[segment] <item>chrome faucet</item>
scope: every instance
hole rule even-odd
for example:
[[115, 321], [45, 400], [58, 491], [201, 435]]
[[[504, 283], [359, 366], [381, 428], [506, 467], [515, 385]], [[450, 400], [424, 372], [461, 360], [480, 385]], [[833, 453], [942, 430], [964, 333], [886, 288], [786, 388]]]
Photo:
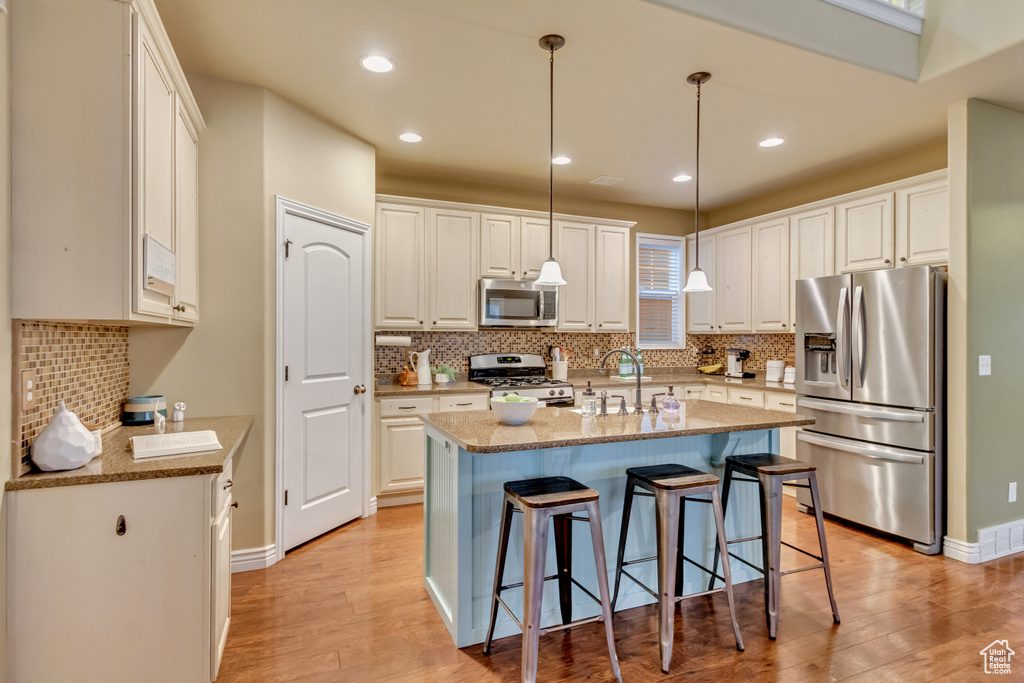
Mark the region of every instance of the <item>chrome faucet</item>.
[[637, 382], [634, 414], [643, 415], [644, 411], [642, 403], [642, 380], [640, 363], [636, 356], [627, 349], [623, 348], [621, 349], [614, 349], [606, 353], [601, 362], [600, 369], [604, 369], [607, 361], [609, 357], [615, 354], [625, 354], [632, 358], [636, 372]]

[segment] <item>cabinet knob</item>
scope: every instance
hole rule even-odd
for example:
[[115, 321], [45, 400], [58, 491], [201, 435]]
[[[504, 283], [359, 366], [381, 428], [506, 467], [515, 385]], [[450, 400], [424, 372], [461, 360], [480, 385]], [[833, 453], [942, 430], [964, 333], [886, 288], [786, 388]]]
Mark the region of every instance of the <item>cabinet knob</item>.
[[433, 325], [437, 325], [437, 321], [436, 320], [432, 322]]
[[117, 535], [121, 536], [125, 535], [126, 531], [126, 520], [124, 515], [119, 515], [116, 522], [115, 529]]
[[513, 270], [512, 269], [511, 273], [513, 276], [517, 273], [515, 272], [517, 271]]
[[231, 479], [228, 479], [226, 483], [223, 487], [224, 491], [232, 487], [233, 483]]
[[423, 320], [420, 320], [419, 323], [421, 325], [423, 324]]
[[240, 507], [239, 506], [239, 503], [236, 501], [232, 503], [231, 507], [236, 508]]
[[907, 258], [905, 257], [900, 257], [900, 261], [902, 262], [906, 262], [907, 260]]
[[884, 262], [886, 264], [890, 264], [891, 262], [891, 260], [889, 259], [885, 259]]

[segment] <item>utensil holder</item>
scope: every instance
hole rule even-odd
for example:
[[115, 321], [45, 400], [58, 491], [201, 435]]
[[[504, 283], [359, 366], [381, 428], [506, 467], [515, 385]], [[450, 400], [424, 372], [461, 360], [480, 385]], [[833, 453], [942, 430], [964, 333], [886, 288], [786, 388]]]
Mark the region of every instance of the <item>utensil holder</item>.
[[567, 379], [568, 361], [552, 361], [552, 379], [559, 381], [564, 381]]

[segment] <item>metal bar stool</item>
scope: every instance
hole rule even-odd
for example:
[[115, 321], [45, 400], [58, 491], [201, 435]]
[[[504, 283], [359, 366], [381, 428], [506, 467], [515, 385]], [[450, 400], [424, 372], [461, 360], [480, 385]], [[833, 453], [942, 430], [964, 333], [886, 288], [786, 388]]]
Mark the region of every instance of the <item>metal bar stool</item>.
[[[673, 648], [675, 604], [685, 599], [703, 596], [725, 591], [738, 650], [744, 649], [735, 613], [730, 569], [723, 556], [723, 588], [682, 596], [683, 563], [688, 562], [708, 573], [714, 572], [684, 555], [685, 505], [687, 501], [712, 505], [717, 537], [725, 546], [724, 515], [718, 492], [719, 477], [688, 467], [674, 464], [666, 464], [626, 469], [627, 479], [616, 566], [615, 584], [612, 602], [613, 611], [618, 594], [622, 575], [626, 576], [658, 600], [659, 622], [659, 642], [662, 671], [668, 673]], [[657, 556], [625, 561], [624, 555], [629, 522], [634, 495], [654, 498], [656, 508]], [[658, 593], [653, 591], [628, 572], [625, 567], [654, 560], [658, 561]], [[710, 499], [694, 498], [703, 494], [710, 494]], [[634, 492], [637, 486], [645, 491]], [[716, 542], [716, 553], [720, 552]]]
[[[770, 638], [775, 640], [778, 626], [782, 575], [823, 568], [832, 611], [834, 623], [841, 623], [833, 592], [823, 520], [816, 478], [815, 466], [796, 460], [773, 454], [754, 454], [727, 457], [723, 483], [722, 506], [727, 509], [732, 480], [759, 484], [761, 535], [726, 541], [730, 544], [761, 540], [763, 565], [759, 567], [730, 552], [730, 556], [764, 574], [766, 620]], [[814, 510], [821, 557], [783, 541], [781, 537], [782, 505], [782, 486], [810, 489]], [[814, 559], [819, 563], [786, 571], [781, 571], [781, 548], [782, 544]], [[806, 479], [807, 484], [795, 484], [791, 481]], [[713, 586], [715, 579], [714, 572], [709, 583], [709, 589]], [[716, 552], [715, 566], [719, 560]], [[723, 564], [728, 561], [723, 554]], [[748, 475], [741, 478], [737, 474]]]
[[[536, 679], [539, 635], [595, 621], [604, 621], [609, 654], [615, 679], [622, 683], [612, 627], [612, 613], [597, 492], [570, 478], [558, 476], [515, 481], [505, 483], [500, 535], [489, 625], [483, 652], [489, 655], [499, 603], [523, 631], [522, 650], [522, 682], [533, 683]], [[594, 552], [600, 599], [571, 576], [572, 521], [589, 522]], [[524, 522], [524, 581], [507, 585], [502, 584], [513, 513], [522, 513]], [[544, 581], [556, 578], [559, 582], [560, 606], [563, 624], [541, 629], [540, 622]], [[602, 606], [602, 614], [571, 622], [571, 585], [576, 586]], [[520, 586], [524, 588], [524, 616], [521, 623], [500, 596], [502, 591]], [[551, 576], [544, 576], [549, 520], [554, 521], [558, 574]], [[572, 513], [587, 512], [587, 517], [578, 517]]]

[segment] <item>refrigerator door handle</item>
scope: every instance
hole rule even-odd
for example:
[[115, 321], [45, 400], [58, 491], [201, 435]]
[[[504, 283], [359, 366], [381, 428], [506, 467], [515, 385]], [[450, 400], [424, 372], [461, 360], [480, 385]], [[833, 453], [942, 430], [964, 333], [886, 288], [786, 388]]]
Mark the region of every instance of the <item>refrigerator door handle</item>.
[[842, 451], [874, 459], [914, 464], [925, 464], [925, 456], [908, 451], [897, 449], [871, 445], [861, 445], [804, 431], [799, 431], [796, 439], [812, 444], [835, 450]]
[[847, 404], [804, 398], [799, 398], [798, 403], [798, 408], [804, 408], [867, 418], [873, 418], [896, 422], [923, 423], [930, 413], [919, 411], [902, 410], [898, 411], [884, 408], [855, 404]]
[[856, 346], [853, 353], [854, 375], [857, 380], [856, 387], [863, 387], [864, 383], [866, 343], [866, 337], [865, 332], [866, 322], [864, 306], [864, 294], [862, 286], [857, 286], [854, 291], [853, 318], [853, 331], [852, 338]]
[[846, 321], [847, 299], [848, 291], [846, 287], [842, 287], [840, 294], [836, 325], [836, 347], [837, 377], [840, 388], [847, 388], [849, 379], [849, 374], [847, 370], [848, 362], [848, 353], [846, 347], [847, 338]]

